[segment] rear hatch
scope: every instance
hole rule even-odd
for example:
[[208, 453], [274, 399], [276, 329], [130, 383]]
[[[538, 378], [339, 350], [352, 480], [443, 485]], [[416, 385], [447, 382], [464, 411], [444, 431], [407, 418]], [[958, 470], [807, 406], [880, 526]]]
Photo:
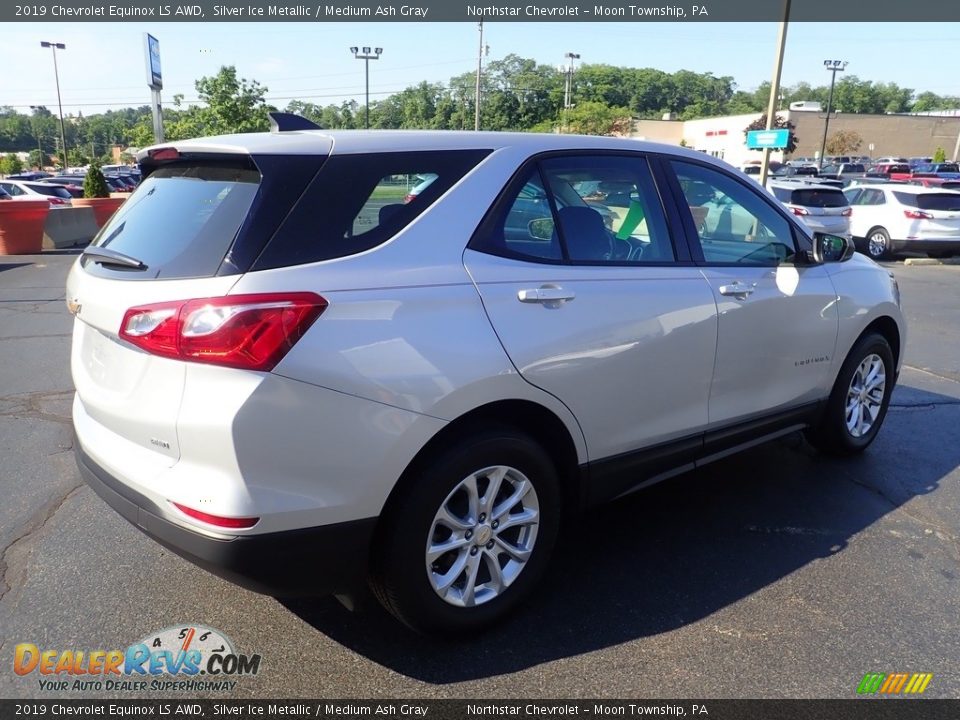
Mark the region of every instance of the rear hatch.
[[791, 190], [786, 203], [794, 214], [798, 215], [809, 225], [815, 229], [830, 232], [844, 232], [848, 229], [851, 210], [847, 199], [841, 190], [828, 187], [819, 188], [815, 187], [801, 187]]
[[79, 409], [92, 421], [85, 426], [89, 433], [104, 433], [104, 441], [129, 443], [128, 449], [155, 467], [171, 467], [181, 455], [176, 426], [185, 380], [185, 362], [142, 351], [119, 336], [128, 309], [168, 302], [224, 296], [250, 266], [327, 157], [329, 144], [317, 155], [251, 156], [238, 151], [200, 152], [161, 150], [157, 159], [146, 158], [144, 181], [108, 222], [73, 267], [67, 283], [67, 300], [76, 317], [71, 364]]
[[910, 231], [908, 237], [918, 239], [952, 237], [960, 236], [960, 192], [951, 191], [939, 192], [911, 193], [894, 191], [895, 196], [906, 208], [905, 213], [907, 217], [915, 222]]

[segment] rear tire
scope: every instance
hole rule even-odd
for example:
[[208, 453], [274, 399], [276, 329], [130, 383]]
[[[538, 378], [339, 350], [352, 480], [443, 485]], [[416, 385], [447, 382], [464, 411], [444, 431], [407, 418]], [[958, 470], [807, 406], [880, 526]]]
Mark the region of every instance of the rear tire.
[[889, 234], [883, 227], [870, 229], [865, 240], [865, 248], [868, 256], [875, 260], [883, 260], [891, 258], [891, 242]]
[[806, 431], [807, 438], [817, 448], [827, 453], [840, 456], [857, 454], [863, 451], [873, 442], [885, 418], [895, 380], [895, 368], [892, 351], [887, 340], [880, 333], [872, 332], [859, 339], [848, 355], [841, 369], [825, 407], [819, 423]]
[[511, 428], [496, 428], [469, 434], [419, 464], [386, 513], [376, 544], [370, 582], [375, 594], [387, 610], [410, 628], [426, 634], [475, 632], [503, 619], [531, 593], [545, 571], [558, 535], [561, 506], [560, 485], [555, 467], [543, 448], [527, 436]]

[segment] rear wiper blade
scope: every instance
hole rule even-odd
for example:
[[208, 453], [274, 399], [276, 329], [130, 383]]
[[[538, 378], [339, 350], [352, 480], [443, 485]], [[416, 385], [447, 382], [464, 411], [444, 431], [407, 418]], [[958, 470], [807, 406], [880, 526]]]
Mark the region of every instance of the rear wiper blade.
[[82, 258], [89, 258], [101, 264], [128, 267], [136, 269], [147, 269], [147, 265], [137, 259], [119, 252], [102, 247], [92, 247], [88, 246], [81, 255]]

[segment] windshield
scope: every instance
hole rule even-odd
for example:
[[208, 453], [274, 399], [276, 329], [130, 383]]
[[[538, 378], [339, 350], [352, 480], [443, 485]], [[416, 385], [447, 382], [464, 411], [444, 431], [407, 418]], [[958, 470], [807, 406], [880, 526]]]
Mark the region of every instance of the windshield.
[[960, 211], [960, 193], [920, 193], [914, 194], [894, 191], [894, 196], [904, 205], [924, 210], [945, 211]]

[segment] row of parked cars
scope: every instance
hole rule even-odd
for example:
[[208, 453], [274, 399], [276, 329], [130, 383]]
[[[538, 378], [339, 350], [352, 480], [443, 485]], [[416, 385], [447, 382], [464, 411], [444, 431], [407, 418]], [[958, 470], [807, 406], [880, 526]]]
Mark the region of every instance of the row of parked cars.
[[[70, 207], [72, 198], [83, 197], [83, 185], [86, 173], [81, 170], [60, 175], [54, 175], [44, 172], [30, 172], [11, 175], [0, 180], [0, 200], [35, 200], [43, 197], [49, 201], [51, 209]], [[140, 182], [141, 177], [139, 169], [124, 166], [105, 166], [104, 177], [111, 192], [128, 193], [133, 191]]]
[[852, 237], [857, 249], [875, 259], [886, 259], [899, 252], [925, 253], [932, 257], [948, 257], [960, 252], [960, 190], [960, 182], [941, 178], [915, 178], [908, 180], [860, 177], [839, 188], [838, 183], [825, 178], [774, 178], [767, 183], [768, 190], [813, 230]]

